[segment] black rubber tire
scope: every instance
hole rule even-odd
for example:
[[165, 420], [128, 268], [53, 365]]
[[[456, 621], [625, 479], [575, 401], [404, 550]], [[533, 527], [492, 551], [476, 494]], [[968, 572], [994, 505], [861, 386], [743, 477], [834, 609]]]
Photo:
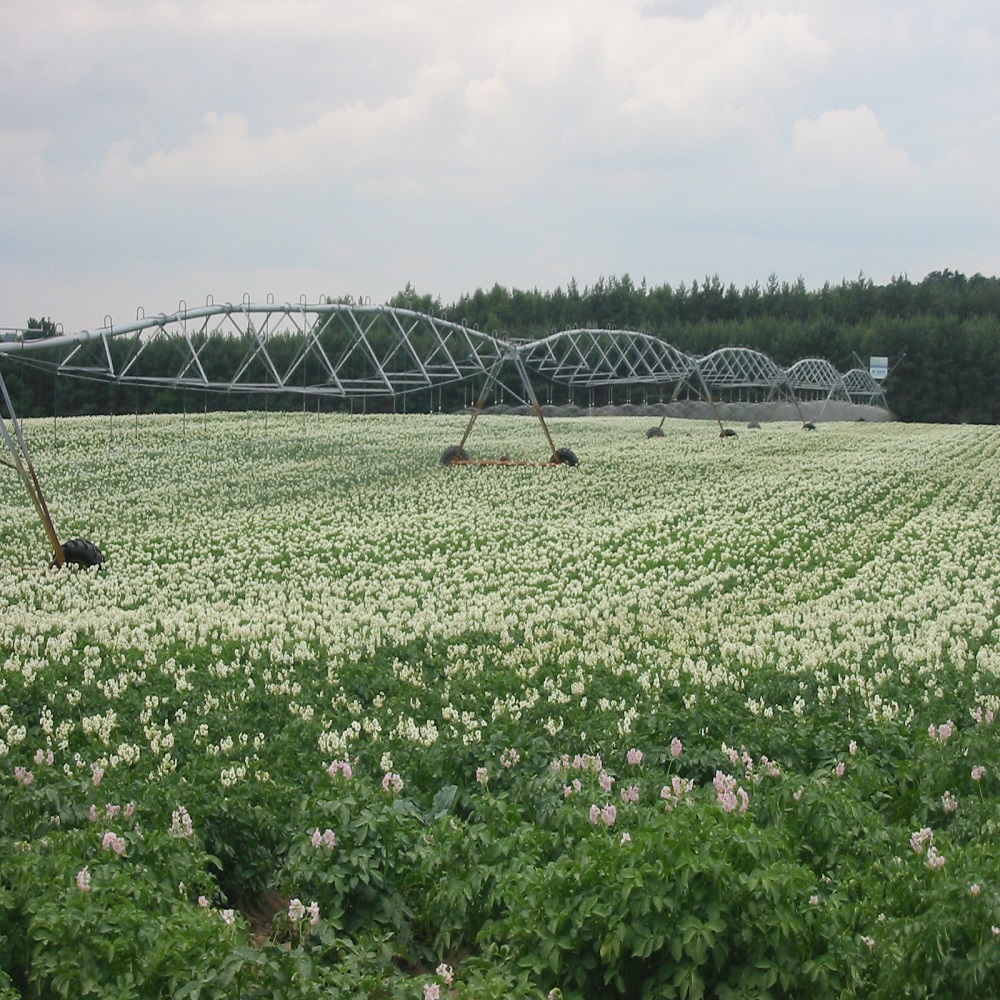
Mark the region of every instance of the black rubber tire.
[[96, 545], [88, 540], [74, 537], [61, 545], [62, 554], [65, 565], [74, 565], [86, 568], [103, 565], [105, 561], [104, 555]]
[[467, 452], [458, 446], [450, 446], [441, 454], [440, 463], [443, 465], [451, 465], [460, 462], [469, 462], [469, 456]]

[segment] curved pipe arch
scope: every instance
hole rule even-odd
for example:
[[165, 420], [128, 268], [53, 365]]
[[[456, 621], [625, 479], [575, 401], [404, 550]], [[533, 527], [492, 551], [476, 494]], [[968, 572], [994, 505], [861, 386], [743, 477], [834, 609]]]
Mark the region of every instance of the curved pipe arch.
[[[850, 383], [827, 361], [809, 357], [784, 370], [765, 354], [747, 347], [723, 347], [703, 356], [686, 353], [660, 337], [642, 331], [584, 327], [557, 331], [540, 338], [517, 340], [403, 307], [346, 301], [276, 303], [271, 295], [264, 303], [253, 303], [247, 294], [239, 304], [217, 302], [209, 295], [204, 306], [189, 307], [183, 300], [175, 312], [149, 315], [138, 309], [135, 321], [86, 330], [44, 338], [0, 340], [0, 354], [16, 355], [44, 350], [61, 353], [53, 366], [61, 374], [104, 378], [124, 384], [262, 393], [285, 392], [342, 397], [404, 394], [486, 375], [508, 360], [521, 369], [570, 386], [672, 385], [674, 399], [688, 386], [711, 401], [713, 390], [752, 389], [798, 401], [796, 390], [821, 388], [853, 400], [884, 400], [880, 386], [858, 368], [850, 373]], [[227, 369], [211, 346], [213, 338], [238, 339], [245, 345], [240, 362]]]

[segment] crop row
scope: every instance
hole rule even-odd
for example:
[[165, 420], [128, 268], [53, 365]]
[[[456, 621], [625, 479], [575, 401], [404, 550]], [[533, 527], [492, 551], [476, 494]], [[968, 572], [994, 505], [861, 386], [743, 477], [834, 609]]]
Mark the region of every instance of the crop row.
[[[994, 428], [834, 424], [812, 433], [779, 424], [721, 441], [706, 423], [668, 424], [665, 438], [648, 440], [634, 418], [553, 420], [553, 436], [581, 456], [580, 467], [440, 467], [436, 458], [464, 429], [459, 417], [326, 417], [307, 413], [84, 419], [26, 425], [60, 532], [94, 539], [108, 558], [103, 571], [48, 571], [41, 533], [13, 475], [0, 479], [0, 559], [8, 568], [0, 617], [0, 967], [22, 995], [189, 995], [319, 995], [527, 995], [648, 994], [894, 995], [902, 980], [914, 991], [974, 991], [1000, 968], [1000, 864], [987, 848], [1000, 820], [997, 508], [1000, 435]], [[526, 419], [482, 417], [469, 444], [474, 454], [545, 457], [538, 425]], [[153, 938], [188, 956], [188, 965], [142, 960]]]

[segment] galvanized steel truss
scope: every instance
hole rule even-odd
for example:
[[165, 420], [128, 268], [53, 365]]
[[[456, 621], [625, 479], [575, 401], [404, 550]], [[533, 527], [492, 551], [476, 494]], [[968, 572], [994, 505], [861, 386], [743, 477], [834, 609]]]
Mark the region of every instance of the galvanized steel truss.
[[821, 398], [825, 401], [834, 398], [849, 402], [850, 398], [842, 375], [825, 359], [807, 358], [798, 361], [788, 369], [788, 378], [795, 391], [800, 394], [805, 393], [809, 395], [805, 398]]
[[682, 382], [694, 369], [695, 360], [661, 339], [636, 331], [580, 328], [562, 331], [538, 340], [515, 345], [529, 368], [552, 380], [573, 386], [592, 387], [626, 384], [662, 385]]
[[789, 386], [787, 374], [768, 356], [753, 349], [741, 347], [725, 347], [696, 359], [695, 368], [700, 381], [709, 392], [713, 389], [729, 391], [745, 389], [761, 391], [767, 400], [779, 395], [794, 400], [794, 394]]
[[886, 409], [888, 405], [881, 384], [875, 380], [867, 369], [861, 368], [853, 368], [843, 375], [844, 385], [850, 399], [857, 404], [874, 406]]
[[[405, 308], [345, 302], [252, 303], [247, 295], [240, 304], [208, 302], [192, 309], [183, 304], [174, 314], [138, 315], [134, 322], [113, 325], [109, 317], [101, 329], [34, 339], [6, 339], [0, 343], [0, 353], [15, 355], [42, 350], [57, 352], [56, 371], [69, 375], [107, 379], [117, 383], [187, 389], [265, 393], [283, 392], [335, 397], [388, 396], [420, 391], [484, 375], [492, 378], [505, 363], [514, 363], [522, 385], [507, 390], [527, 403], [535, 399], [528, 372], [571, 387], [607, 387], [623, 385], [671, 386], [674, 399], [687, 389], [708, 400], [738, 390], [753, 390], [767, 399], [784, 398], [797, 401], [801, 392], [885, 407], [882, 388], [861, 368], [842, 375], [824, 359], [807, 358], [784, 370], [763, 353], [744, 347], [725, 347], [703, 356], [686, 354], [660, 338], [640, 331], [591, 328], [566, 329], [535, 340], [513, 340]], [[232, 368], [232, 353], [215, 351], [219, 339], [240, 341], [240, 363]]]

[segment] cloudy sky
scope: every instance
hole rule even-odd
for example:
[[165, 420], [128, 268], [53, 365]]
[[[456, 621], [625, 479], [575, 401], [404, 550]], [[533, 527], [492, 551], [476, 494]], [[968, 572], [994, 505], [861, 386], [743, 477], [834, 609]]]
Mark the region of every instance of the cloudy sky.
[[880, 284], [904, 272], [914, 281], [935, 269], [1000, 274], [1000, 3], [990, 0], [220, 0], [0, 0], [0, 327], [21, 327], [29, 316], [48, 316], [70, 331], [189, 305], [228, 300], [355, 295], [382, 302], [408, 283], [449, 303], [479, 287], [553, 288], [615, 275], [671, 286], [714, 274], [737, 286], [802, 276], [810, 289], [864, 273]]

